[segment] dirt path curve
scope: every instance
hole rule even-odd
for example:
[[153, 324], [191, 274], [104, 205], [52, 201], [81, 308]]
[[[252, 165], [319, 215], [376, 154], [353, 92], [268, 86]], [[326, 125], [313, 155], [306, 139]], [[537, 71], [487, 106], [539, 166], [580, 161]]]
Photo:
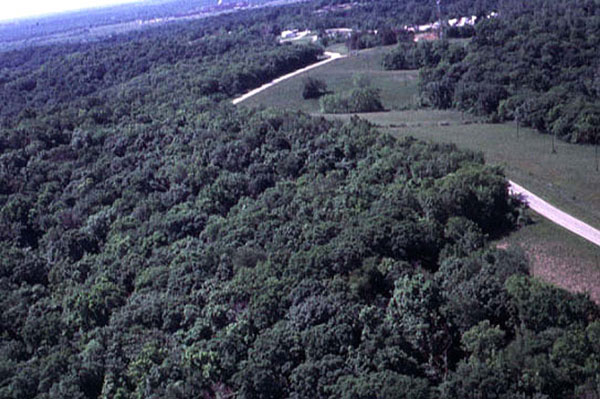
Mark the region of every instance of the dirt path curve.
[[531, 209], [555, 223], [561, 226], [600, 247], [600, 231], [551, 205], [537, 196], [516, 183], [509, 181], [509, 193], [518, 195], [528, 204]]
[[284, 75], [245, 94], [232, 100], [232, 104], [236, 105], [257, 94], [283, 81], [312, 69], [316, 68], [338, 59], [346, 57], [346, 56], [339, 53], [329, 52], [324, 52], [324, 55], [328, 57], [327, 59], [323, 60], [300, 69], [288, 74]]
[[[561, 226], [600, 247], [600, 231], [556, 208], [516, 183], [509, 181], [509, 190], [511, 194], [518, 195], [526, 202], [531, 209], [555, 223]], [[339, 53], [325, 52], [327, 59], [310, 65], [278, 78], [237, 98], [232, 100], [232, 104], [236, 105], [257, 94], [283, 81], [312, 69], [316, 68], [338, 59], [347, 57]]]

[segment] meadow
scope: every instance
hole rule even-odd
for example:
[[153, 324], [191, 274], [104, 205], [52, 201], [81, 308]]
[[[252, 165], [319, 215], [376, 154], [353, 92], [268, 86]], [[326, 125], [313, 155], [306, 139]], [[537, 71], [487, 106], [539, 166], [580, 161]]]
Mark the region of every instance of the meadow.
[[[525, 187], [556, 206], [595, 227], [600, 229], [600, 173], [596, 169], [596, 155], [593, 146], [577, 145], [559, 141], [555, 142], [556, 153], [552, 153], [552, 137], [524, 127], [517, 128], [514, 123], [493, 124], [460, 112], [418, 108], [418, 71], [383, 71], [380, 60], [388, 49], [384, 47], [363, 51], [309, 72], [310, 76], [325, 81], [331, 92], [343, 92], [353, 87], [354, 76], [365, 75], [372, 86], [380, 89], [383, 103], [388, 112], [357, 114], [362, 118], [370, 121], [396, 137], [412, 136], [426, 141], [455, 143], [458, 147], [483, 153], [487, 163], [501, 166], [508, 178]], [[560, 227], [530, 212], [533, 223], [496, 243], [503, 246], [517, 245], [524, 249], [530, 258], [532, 271], [536, 276], [570, 290], [588, 292], [596, 302], [600, 304], [600, 249]], [[245, 105], [298, 109], [316, 115], [345, 120], [355, 115], [324, 115], [319, 113], [318, 100], [304, 100], [301, 95], [304, 77], [300, 76], [284, 82], [248, 100]]]
[[[533, 130], [520, 127], [518, 133], [515, 123], [491, 124], [460, 112], [418, 108], [418, 71], [385, 71], [381, 66], [381, 58], [391, 47], [380, 47], [359, 52], [284, 82], [247, 100], [244, 104], [248, 106], [260, 106], [298, 109], [316, 115], [320, 115], [318, 100], [304, 100], [301, 95], [304, 81], [308, 76], [323, 80], [331, 92], [343, 92], [351, 89], [357, 76], [365, 76], [372, 86], [380, 89], [382, 101], [387, 111], [375, 113], [357, 114], [362, 118], [366, 119], [398, 137], [412, 136], [426, 140], [456, 143], [459, 147], [482, 152], [488, 163], [502, 166], [508, 178], [526, 187], [543, 198], [595, 227], [600, 228], [600, 175], [597, 171], [594, 146], [577, 145], [559, 141], [555, 141], [556, 153], [552, 153], [552, 136], [542, 135]], [[324, 115], [329, 118], [348, 119], [354, 115]]]
[[[371, 86], [380, 89], [383, 103], [390, 110], [406, 109], [416, 105], [418, 86], [418, 74], [414, 71], [384, 71], [381, 66], [381, 60], [385, 52], [389, 51], [390, 47], [380, 47], [351, 54], [347, 57], [308, 72], [297, 77], [280, 83], [273, 89], [264, 91], [247, 100], [244, 104], [250, 106], [259, 106], [290, 108], [297, 109], [310, 113], [319, 113], [319, 99], [303, 100], [302, 95], [305, 79], [309, 77], [324, 81], [327, 85], [329, 91], [338, 93], [348, 91], [354, 87], [354, 79], [359, 76], [367, 77]], [[327, 50], [342, 52], [342, 48], [338, 45]]]

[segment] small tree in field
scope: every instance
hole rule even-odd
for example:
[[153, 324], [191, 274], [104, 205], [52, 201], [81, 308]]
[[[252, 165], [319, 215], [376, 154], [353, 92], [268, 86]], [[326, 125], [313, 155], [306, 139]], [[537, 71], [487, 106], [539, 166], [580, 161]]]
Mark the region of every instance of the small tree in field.
[[303, 93], [302, 94], [304, 99], [309, 99], [318, 98], [327, 93], [327, 87], [326, 83], [321, 80], [309, 77], [305, 80], [304, 85]]

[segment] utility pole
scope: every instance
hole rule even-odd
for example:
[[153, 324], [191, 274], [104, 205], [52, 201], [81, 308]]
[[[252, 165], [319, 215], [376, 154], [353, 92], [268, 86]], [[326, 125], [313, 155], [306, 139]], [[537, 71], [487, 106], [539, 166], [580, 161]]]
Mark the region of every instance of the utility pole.
[[517, 140], [519, 137], [520, 121], [520, 117], [521, 111], [520, 106], [518, 107], [516, 107], [514, 112], [513, 113], [516, 125], [516, 132]]
[[600, 171], [600, 161], [598, 158], [598, 142], [600, 142], [600, 136], [599, 138], [597, 134], [595, 140], [595, 146], [593, 146], [597, 149], [595, 149], [596, 157], [596, 172]]
[[443, 28], [442, 23], [441, 4], [441, 0], [436, 0], [437, 7], [438, 25], [439, 23], [438, 29], [439, 29], [438, 33], [438, 37], [440, 40], [443, 39]]

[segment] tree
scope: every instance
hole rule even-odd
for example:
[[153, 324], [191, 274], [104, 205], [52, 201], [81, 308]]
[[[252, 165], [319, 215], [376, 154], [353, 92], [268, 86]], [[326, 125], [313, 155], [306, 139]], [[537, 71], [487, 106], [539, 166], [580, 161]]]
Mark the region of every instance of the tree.
[[308, 77], [304, 82], [304, 87], [302, 95], [304, 99], [309, 99], [318, 98], [323, 95], [327, 92], [327, 86], [325, 82], [316, 78]]
[[427, 359], [428, 372], [438, 377], [447, 372], [448, 351], [452, 342], [448, 325], [440, 312], [440, 307], [442, 303], [442, 299], [439, 289], [433, 281], [425, 278], [421, 273], [411, 277], [406, 276], [396, 281], [394, 291], [387, 308], [386, 322], [394, 328], [398, 328], [411, 345]]

